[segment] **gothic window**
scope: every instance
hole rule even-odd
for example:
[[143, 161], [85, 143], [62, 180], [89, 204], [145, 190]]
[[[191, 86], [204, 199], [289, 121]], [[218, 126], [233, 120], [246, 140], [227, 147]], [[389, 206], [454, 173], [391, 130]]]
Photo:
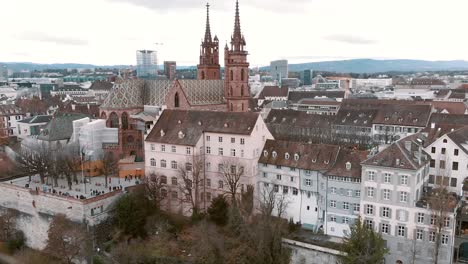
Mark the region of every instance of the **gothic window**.
[[114, 112], [113, 111], [110, 115], [109, 120], [110, 118], [110, 127], [113, 128], [119, 128], [119, 119], [118, 115]]
[[230, 80], [233, 81], [233, 79], [234, 75], [232, 69], [230, 72]]
[[230, 95], [233, 96], [233, 89], [231, 85], [230, 90]]
[[174, 107], [177, 108], [179, 107], [179, 97], [178, 93], [176, 93], [174, 99]]
[[107, 119], [106, 113], [104, 112], [102, 112], [101, 117], [101, 119]]
[[244, 96], [244, 87], [242, 84], [241, 91], [241, 96]]
[[204, 80], [205, 78], [205, 72], [203, 71], [201, 71], [201, 79]]
[[233, 104], [231, 102], [231, 106], [230, 107], [232, 112], [233, 110]]
[[245, 74], [244, 69], [241, 69], [241, 81], [244, 81], [244, 76]]
[[125, 111], [124, 114], [123, 112], [121, 116], [122, 124], [122, 129], [127, 130], [128, 128], [128, 115]]

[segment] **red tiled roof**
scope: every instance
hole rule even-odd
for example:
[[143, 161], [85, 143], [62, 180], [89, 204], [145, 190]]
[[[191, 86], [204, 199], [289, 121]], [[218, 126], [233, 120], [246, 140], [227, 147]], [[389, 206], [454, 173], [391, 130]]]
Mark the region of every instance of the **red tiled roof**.
[[431, 110], [432, 110], [430, 105], [383, 105], [378, 112], [373, 122], [374, 124], [397, 125], [407, 126], [424, 127], [427, 125], [431, 115]]
[[[333, 166], [326, 174], [330, 176], [339, 176], [346, 177], [361, 178], [361, 170], [362, 168], [361, 163], [368, 158], [369, 151], [361, 151], [344, 148], [340, 148], [337, 160]], [[351, 163], [351, 169], [348, 170], [346, 166], [347, 162]]]
[[265, 86], [259, 95], [258, 99], [265, 99], [265, 97], [287, 97], [288, 95], [289, 87], [285, 86], [282, 86], [281, 88], [277, 86]]
[[453, 102], [437, 101], [433, 101], [432, 104], [435, 109], [440, 113], [445, 110], [450, 114], [459, 114], [463, 115], [465, 112], [467, 108], [467, 107], [464, 102]]

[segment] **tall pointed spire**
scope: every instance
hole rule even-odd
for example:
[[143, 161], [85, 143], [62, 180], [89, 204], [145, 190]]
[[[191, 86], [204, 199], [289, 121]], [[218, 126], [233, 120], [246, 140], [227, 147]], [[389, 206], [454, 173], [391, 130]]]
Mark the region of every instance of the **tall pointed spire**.
[[210, 7], [209, 3], [206, 4], [207, 10], [206, 27], [205, 33], [205, 37], [204, 41], [206, 42], [210, 42], [212, 41], [211, 34], [210, 24], [209, 15], [209, 5]]
[[239, 4], [238, 0], [236, 0], [236, 6], [235, 19], [234, 32], [231, 38], [231, 48], [235, 51], [239, 51], [243, 50], [243, 46], [245, 45], [245, 41], [243, 36], [241, 32], [240, 20], [239, 9]]

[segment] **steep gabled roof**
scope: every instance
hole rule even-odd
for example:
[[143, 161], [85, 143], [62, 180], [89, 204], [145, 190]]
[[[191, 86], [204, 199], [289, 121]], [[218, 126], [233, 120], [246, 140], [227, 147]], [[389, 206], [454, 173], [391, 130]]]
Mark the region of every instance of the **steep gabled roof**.
[[257, 121], [259, 117], [258, 113], [246, 112], [242, 113], [232, 112], [201, 111], [189, 110], [175, 110], [165, 109], [161, 116], [146, 139], [147, 142], [167, 143], [169, 144], [195, 146], [198, 141], [204, 132], [221, 133], [229, 134], [250, 135], [255, 127]]
[[289, 87], [285, 86], [280, 87], [276, 86], [265, 86], [260, 93], [258, 97], [260, 99], [265, 99], [265, 97], [287, 97], [288, 95]]
[[[374, 156], [368, 159], [362, 163], [364, 165], [386, 167], [389, 167], [399, 169], [417, 170], [423, 166], [429, 161], [430, 157], [425, 151], [419, 148], [419, 144], [417, 140], [422, 136], [418, 134], [415, 134], [408, 137], [402, 139], [394, 143], [385, 149], [381, 151]], [[419, 163], [419, 151], [421, 154], [421, 163]]]
[[[337, 158], [340, 147], [335, 145], [317, 144], [312, 144], [289, 141], [267, 140], [262, 153], [259, 159], [259, 163], [276, 165], [281, 166], [292, 167], [307, 170], [326, 171], [332, 168]], [[289, 158], [285, 157], [287, 152], [289, 154]], [[295, 158], [296, 153], [298, 158], [296, 160]]]
[[73, 121], [84, 118], [90, 116], [83, 114], [61, 113], [57, 113], [51, 121], [45, 126], [41, 132], [38, 137], [39, 140], [50, 141], [67, 140], [71, 138], [73, 131]]
[[407, 126], [424, 127], [428, 124], [431, 115], [432, 107], [429, 105], [383, 105], [377, 113], [376, 117], [373, 121], [374, 124], [397, 125]]
[[464, 127], [449, 133], [446, 135], [456, 144], [467, 154], [468, 154], [468, 126], [466, 126]]
[[[326, 172], [327, 175], [332, 176], [339, 176], [346, 177], [361, 178], [362, 173], [361, 172], [362, 167], [360, 163], [368, 158], [369, 151], [362, 151], [344, 148], [340, 148], [340, 150], [336, 161], [332, 168]], [[347, 164], [349, 162], [351, 167], [348, 171]]]
[[288, 100], [294, 103], [299, 101], [302, 99], [313, 99], [317, 97], [339, 98], [344, 98], [345, 94], [345, 91], [290, 91], [288, 95]]

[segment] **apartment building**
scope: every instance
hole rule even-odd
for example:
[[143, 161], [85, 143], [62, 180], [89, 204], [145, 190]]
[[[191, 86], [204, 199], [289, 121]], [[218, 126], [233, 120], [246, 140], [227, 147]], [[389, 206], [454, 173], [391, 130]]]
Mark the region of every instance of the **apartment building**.
[[[384, 150], [362, 163], [361, 207], [360, 211], [361, 217], [367, 226], [381, 233], [386, 242], [389, 253], [385, 258], [385, 263], [395, 263], [400, 260], [404, 263], [429, 263], [433, 261], [435, 249], [437, 233], [435, 222], [434, 212], [429, 206], [426, 199], [430, 191], [426, 188], [429, 171], [430, 156], [422, 148], [422, 140], [419, 135], [414, 135], [395, 142]], [[455, 223], [453, 211], [447, 213], [440, 236], [439, 263], [449, 263], [452, 255], [453, 245], [453, 232]]]
[[188, 173], [192, 173], [192, 168], [202, 163], [200, 175], [203, 179], [203, 189], [200, 193], [201, 208], [207, 208], [212, 198], [227, 192], [227, 185], [222, 172], [225, 165], [236, 171], [242, 169], [243, 173], [240, 181], [239, 192], [246, 190], [247, 185], [256, 186], [257, 162], [266, 140], [273, 138], [261, 117], [258, 113], [247, 112], [243, 113], [187, 110], [169, 110], [165, 109], [145, 141], [145, 168], [146, 174], [156, 173], [164, 178], [163, 182], [167, 182], [168, 200], [169, 206], [173, 209], [184, 210], [183, 213], [187, 213], [186, 206], [180, 200], [180, 187], [181, 181], [180, 168], [185, 168]]

